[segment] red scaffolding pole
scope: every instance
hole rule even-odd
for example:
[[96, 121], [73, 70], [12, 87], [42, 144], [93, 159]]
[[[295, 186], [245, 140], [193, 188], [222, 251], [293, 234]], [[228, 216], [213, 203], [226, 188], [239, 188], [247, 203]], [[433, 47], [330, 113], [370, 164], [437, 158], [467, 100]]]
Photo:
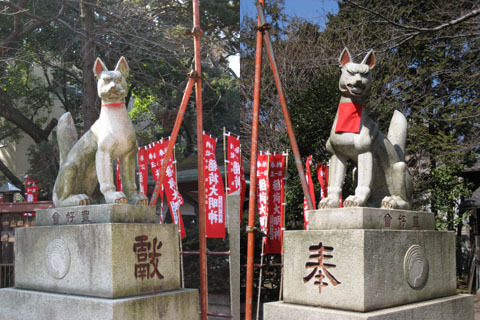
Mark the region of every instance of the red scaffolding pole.
[[252, 320], [252, 302], [253, 280], [254, 242], [255, 203], [256, 171], [257, 153], [258, 131], [258, 121], [260, 93], [262, 54], [262, 44], [265, 43], [265, 47], [274, 78], [287, 130], [302, 188], [307, 203], [308, 209], [313, 209], [313, 204], [309, 192], [300, 155], [286, 101], [275, 60], [269, 32], [270, 27], [266, 22], [263, 11], [265, 5], [263, 0], [258, 0], [257, 5], [258, 14], [255, 73], [252, 125], [251, 155], [249, 201], [249, 216], [247, 229], [248, 235], [247, 258], [246, 300], [245, 307], [245, 320]]
[[[250, 168], [249, 204], [249, 210], [247, 231], [248, 235], [247, 252], [246, 292], [245, 311], [245, 319], [250, 320], [252, 317], [252, 302], [253, 280], [254, 272], [253, 268], [254, 242], [254, 235], [255, 215], [254, 215], [256, 199], [256, 182], [257, 160], [258, 123], [259, 117], [260, 90], [261, 80], [262, 53], [263, 33], [261, 27], [262, 27], [260, 19], [258, 17], [257, 26], [256, 57], [255, 68], [254, 93], [252, 123], [251, 151], [250, 154], [251, 159]], [[263, 9], [264, 4], [264, 0], [258, 0]]]
[[[201, 320], [207, 320], [208, 306], [207, 295], [208, 295], [207, 274], [206, 244], [205, 227], [205, 192], [203, 148], [203, 118], [202, 95], [201, 63], [200, 42], [202, 31], [200, 27], [199, 10], [199, 0], [193, 0], [193, 27], [192, 34], [194, 38], [194, 46], [195, 68], [189, 75], [189, 79], [177, 116], [175, 123], [167, 149], [165, 159], [169, 159], [172, 156], [173, 150], [184, 115], [187, 104], [194, 84], [195, 84], [196, 111], [197, 149], [198, 183], [199, 223], [199, 249], [200, 271], [200, 286]], [[155, 206], [158, 199], [165, 174], [168, 161], [164, 161], [161, 167], [159, 179], [157, 180], [151, 200], [150, 205]]]

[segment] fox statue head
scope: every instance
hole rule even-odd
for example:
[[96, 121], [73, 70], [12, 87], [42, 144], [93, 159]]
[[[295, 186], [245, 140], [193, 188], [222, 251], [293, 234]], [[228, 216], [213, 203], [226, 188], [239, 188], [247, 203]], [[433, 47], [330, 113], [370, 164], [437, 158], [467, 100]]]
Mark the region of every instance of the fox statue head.
[[354, 99], [356, 98], [363, 97], [370, 87], [371, 85], [371, 74], [370, 70], [375, 66], [375, 58], [373, 50], [369, 51], [361, 63], [354, 63], [348, 49], [344, 48], [339, 58], [339, 62], [341, 69], [341, 75], [339, 83], [339, 88], [342, 94], [343, 95]]
[[121, 57], [113, 71], [109, 71], [101, 59], [97, 58], [94, 64], [93, 71], [97, 80], [97, 91], [99, 96], [102, 100], [102, 103], [114, 103], [123, 102], [123, 101], [127, 94], [127, 86], [126, 79], [129, 73], [129, 67], [125, 58]]

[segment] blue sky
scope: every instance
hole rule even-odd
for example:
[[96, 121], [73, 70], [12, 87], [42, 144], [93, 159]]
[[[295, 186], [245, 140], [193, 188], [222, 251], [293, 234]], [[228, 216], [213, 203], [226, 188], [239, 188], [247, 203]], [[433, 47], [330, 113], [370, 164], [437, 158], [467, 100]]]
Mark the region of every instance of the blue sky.
[[[285, 13], [292, 16], [302, 17], [311, 22], [316, 23], [322, 27], [325, 25], [327, 13], [334, 13], [338, 12], [338, 7], [337, 0], [285, 0]], [[242, 19], [245, 14], [254, 18], [257, 14], [256, 7], [255, 8], [256, 0], [241, 0], [241, 7], [240, 5]], [[229, 57], [230, 62], [230, 66], [239, 77], [240, 73], [240, 54]], [[266, 2], [272, 0], [265, 0]]]
[[[334, 13], [338, 12], [338, 5], [336, 0], [285, 0], [285, 11], [288, 15], [302, 17], [309, 21], [320, 25], [324, 25], [326, 17], [326, 13]], [[255, 0], [241, 0], [241, 14], [242, 18], [246, 14], [250, 16], [256, 16]]]

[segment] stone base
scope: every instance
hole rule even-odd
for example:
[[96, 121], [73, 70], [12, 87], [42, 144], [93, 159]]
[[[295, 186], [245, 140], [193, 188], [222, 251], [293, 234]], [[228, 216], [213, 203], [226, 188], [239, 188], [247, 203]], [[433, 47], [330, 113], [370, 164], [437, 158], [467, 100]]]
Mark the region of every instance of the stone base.
[[65, 225], [79, 224], [100, 223], [155, 223], [156, 219], [156, 208], [151, 206], [145, 205], [115, 204], [102, 204], [98, 205], [90, 205], [67, 207], [39, 210], [36, 211], [36, 226]]
[[284, 235], [284, 283], [283, 296], [286, 303], [315, 306], [363, 312], [453, 295], [456, 293], [455, 246], [455, 232], [437, 231], [343, 229], [345, 230], [336, 230], [286, 231]]
[[279, 302], [268, 303], [264, 304], [264, 320], [289, 320], [291, 319], [314, 320], [320, 319], [325, 320], [410, 320], [414, 319], [423, 320], [474, 320], [474, 300], [472, 295], [457, 295], [395, 307], [374, 311], [364, 313], [298, 305]]
[[70, 295], [57, 294], [8, 288], [0, 290], [0, 320], [62, 320], [66, 319], [73, 320], [90, 320], [94, 319], [111, 320], [144, 320], [175, 319], [182, 320], [199, 319], [199, 302], [197, 289], [184, 289], [129, 298], [112, 299], [94, 298]]
[[434, 230], [435, 222], [433, 213], [415, 211], [391, 209], [387, 209], [360, 207], [349, 207], [347, 208], [324, 209], [316, 210], [312, 210], [308, 212], [309, 220], [308, 230], [346, 229], [379, 229], [402, 230]]
[[170, 224], [94, 224], [59, 226], [42, 226], [16, 229], [15, 262], [15, 288], [34, 290], [107, 298], [129, 297], [144, 294], [180, 289], [178, 235], [176, 225]]

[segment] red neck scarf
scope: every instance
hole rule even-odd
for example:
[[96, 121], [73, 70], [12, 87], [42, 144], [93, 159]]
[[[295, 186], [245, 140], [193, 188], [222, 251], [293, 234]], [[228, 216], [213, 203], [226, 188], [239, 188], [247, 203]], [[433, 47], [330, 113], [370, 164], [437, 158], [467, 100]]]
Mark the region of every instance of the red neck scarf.
[[366, 106], [350, 102], [340, 103], [338, 109], [338, 114], [337, 123], [335, 129], [335, 133], [360, 133], [362, 111]]
[[105, 107], [120, 107], [125, 105], [125, 102], [120, 102], [122, 103], [117, 103], [103, 104], [100, 106]]

